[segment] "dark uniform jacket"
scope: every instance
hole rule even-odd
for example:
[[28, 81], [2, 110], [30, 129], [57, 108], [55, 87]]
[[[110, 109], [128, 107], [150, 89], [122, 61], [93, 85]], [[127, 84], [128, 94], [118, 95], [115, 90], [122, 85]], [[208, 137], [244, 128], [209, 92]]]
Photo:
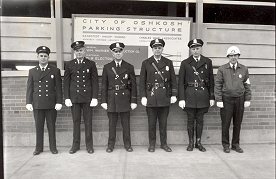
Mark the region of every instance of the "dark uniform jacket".
[[44, 72], [42, 72], [39, 66], [36, 66], [36, 67], [29, 70], [29, 72], [27, 84], [26, 103], [29, 104], [33, 104], [33, 108], [36, 109], [54, 109], [56, 103], [62, 104], [62, 83], [60, 71], [61, 70], [56, 67], [48, 64], [48, 65]]
[[72, 104], [73, 103], [87, 103], [91, 102], [92, 98], [98, 99], [98, 75], [95, 63], [94, 61], [91, 61], [86, 58], [84, 58], [81, 64], [78, 64], [78, 63], [77, 59], [74, 59], [68, 62], [67, 63], [65, 67], [64, 80], [64, 95], [65, 99], [71, 99]]
[[[177, 96], [177, 85], [175, 73], [172, 61], [162, 56], [159, 63], [157, 63], [153, 56], [152, 56], [144, 61], [143, 61], [140, 74], [140, 82], [139, 89], [141, 98], [142, 97], [146, 97], [147, 99], [147, 107], [162, 107], [171, 105], [170, 101], [170, 97], [173, 96]], [[152, 64], [153, 63], [154, 63], [162, 75], [164, 79], [164, 81], [162, 78], [158, 73]]]
[[[102, 88], [101, 93], [102, 103], [107, 103], [108, 107], [107, 112], [126, 112], [131, 110], [130, 105], [132, 103], [137, 103], [137, 90], [136, 79], [133, 65], [130, 64], [123, 60], [122, 59], [121, 67], [117, 68], [115, 62], [113, 61], [105, 65], [104, 66], [102, 76]], [[113, 67], [119, 77], [117, 78], [115, 74], [112, 69]]]
[[[210, 100], [214, 100], [214, 80], [212, 62], [210, 59], [201, 55], [199, 62], [196, 62], [193, 57], [194, 56], [191, 56], [187, 59], [182, 61], [181, 64], [179, 72], [178, 96], [179, 100], [185, 100], [186, 104], [185, 108], [186, 107], [193, 108], [202, 108], [209, 107], [210, 105]], [[201, 82], [192, 67], [193, 66], [194, 66], [200, 77], [202, 81]]]
[[229, 62], [226, 64], [222, 65], [218, 70], [215, 83], [215, 96], [217, 101], [221, 102], [222, 100], [222, 96], [235, 97], [245, 96], [245, 101], [250, 101], [251, 99], [251, 94], [249, 78], [249, 73], [247, 67], [239, 63], [238, 64], [234, 74], [232, 67], [231, 69]]

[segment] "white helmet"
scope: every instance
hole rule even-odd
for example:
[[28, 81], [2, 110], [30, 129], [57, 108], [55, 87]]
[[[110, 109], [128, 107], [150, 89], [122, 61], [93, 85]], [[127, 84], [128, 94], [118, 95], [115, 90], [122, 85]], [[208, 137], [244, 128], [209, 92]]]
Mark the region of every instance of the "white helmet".
[[227, 57], [230, 55], [235, 55], [236, 54], [240, 55], [240, 51], [238, 47], [234, 46], [232, 46], [228, 48], [227, 53]]

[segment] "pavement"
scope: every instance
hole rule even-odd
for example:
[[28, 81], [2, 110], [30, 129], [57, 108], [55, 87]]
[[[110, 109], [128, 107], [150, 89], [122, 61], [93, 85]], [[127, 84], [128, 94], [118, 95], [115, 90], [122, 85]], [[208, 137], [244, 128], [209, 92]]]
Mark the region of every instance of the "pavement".
[[275, 144], [245, 144], [241, 146], [245, 153], [238, 153], [232, 150], [228, 154], [223, 152], [221, 145], [203, 145], [208, 150], [202, 153], [197, 149], [191, 152], [186, 151], [187, 145], [170, 145], [173, 151], [169, 153], [156, 146], [156, 150], [153, 154], [147, 151], [147, 146], [133, 146], [134, 152], [126, 152], [123, 146], [115, 146], [113, 153], [107, 153], [105, 146], [94, 147], [96, 153], [92, 154], [88, 154], [84, 146], [81, 146], [81, 150], [74, 154], [69, 154], [70, 147], [58, 147], [59, 154], [53, 155], [47, 147], [44, 147], [44, 152], [37, 156], [33, 156], [34, 147], [4, 147], [4, 179], [162, 179], [242, 179], [271, 179], [275, 178]]

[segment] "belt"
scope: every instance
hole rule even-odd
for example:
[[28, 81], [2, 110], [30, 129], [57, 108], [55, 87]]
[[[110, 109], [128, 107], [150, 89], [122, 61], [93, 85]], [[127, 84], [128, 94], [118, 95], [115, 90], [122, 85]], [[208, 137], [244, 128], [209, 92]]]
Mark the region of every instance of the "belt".
[[192, 83], [188, 82], [187, 85], [189, 87], [200, 87], [198, 86], [202, 87], [205, 87], [205, 83]]
[[114, 87], [110, 86], [109, 87], [108, 89], [111, 90], [113, 89], [118, 90], [122, 90], [127, 89], [126, 85], [115, 85]]
[[165, 83], [151, 83], [153, 84], [149, 83], [147, 84], [153, 88], [161, 88], [166, 87]]

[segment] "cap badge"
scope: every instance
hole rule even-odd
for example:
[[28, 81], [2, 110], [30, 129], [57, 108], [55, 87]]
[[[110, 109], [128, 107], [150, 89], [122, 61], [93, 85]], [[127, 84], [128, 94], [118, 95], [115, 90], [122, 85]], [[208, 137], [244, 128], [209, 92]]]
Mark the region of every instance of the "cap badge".
[[41, 47], [45, 50], [47, 48], [45, 47]]
[[231, 53], [235, 53], [235, 50], [232, 50]]
[[159, 43], [159, 40], [157, 39], [154, 40], [156, 41], [154, 42]]
[[197, 39], [195, 39], [194, 38], [193, 43], [197, 43]]
[[76, 45], [80, 44], [78, 43], [80, 42], [76, 42]]
[[120, 47], [119, 43], [116, 43], [116, 47], [119, 48]]

